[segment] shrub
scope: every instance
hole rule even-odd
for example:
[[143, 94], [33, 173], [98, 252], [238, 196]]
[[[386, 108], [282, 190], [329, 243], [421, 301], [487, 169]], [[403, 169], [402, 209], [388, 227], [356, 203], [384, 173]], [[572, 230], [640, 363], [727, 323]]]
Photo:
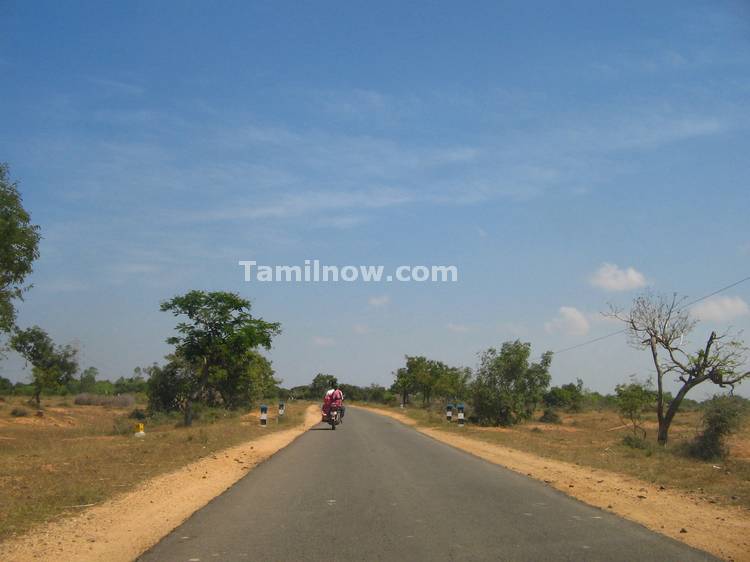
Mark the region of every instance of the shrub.
[[539, 419], [540, 422], [545, 423], [557, 424], [561, 424], [562, 422], [561, 418], [555, 410], [551, 408], [544, 409], [543, 415]]
[[704, 404], [703, 419], [702, 417], [703, 431], [687, 446], [687, 451], [690, 456], [704, 460], [709, 460], [727, 457], [730, 453], [725, 439], [738, 429], [745, 411], [743, 402], [731, 396], [716, 396]]
[[16, 407], [11, 410], [11, 415], [15, 417], [24, 417], [28, 415], [28, 411], [24, 408], [20, 407]]
[[623, 438], [622, 443], [626, 446], [634, 449], [649, 450], [651, 445], [643, 438], [639, 436], [631, 434], [628, 434]]
[[77, 394], [74, 400], [75, 405], [87, 405], [106, 406], [120, 408], [127, 408], [135, 406], [135, 398], [131, 395], [127, 394], [112, 396], [107, 396], [88, 393]]
[[136, 408], [128, 415], [129, 419], [144, 420], [145, 420], [147, 416], [146, 411], [140, 408]]

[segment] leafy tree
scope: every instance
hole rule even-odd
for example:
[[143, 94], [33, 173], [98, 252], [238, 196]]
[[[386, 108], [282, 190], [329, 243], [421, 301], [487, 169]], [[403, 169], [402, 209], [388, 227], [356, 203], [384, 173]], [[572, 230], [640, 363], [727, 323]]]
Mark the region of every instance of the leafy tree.
[[409, 402], [410, 395], [415, 392], [417, 388], [414, 373], [409, 371], [405, 366], [397, 370], [394, 376], [394, 381], [390, 389], [401, 396], [401, 404], [408, 404]]
[[[696, 322], [690, 317], [684, 302], [674, 294], [670, 297], [654, 295], [647, 292], [635, 298], [630, 312], [624, 313], [613, 307], [609, 315], [624, 322], [632, 345], [640, 349], [649, 349], [656, 370], [657, 394], [658, 442], [662, 445], [666, 445], [671, 424], [687, 393], [699, 384], [709, 382], [723, 388], [728, 386], [732, 389], [750, 375], [750, 370], [744, 370], [743, 366], [746, 362], [747, 350], [743, 342], [727, 333], [719, 335], [713, 330], [705, 344], [694, 353], [690, 353], [683, 344], [687, 335], [694, 329]], [[669, 401], [665, 398], [664, 377], [673, 373], [681, 385], [676, 395]]]
[[25, 330], [18, 330], [11, 339], [10, 344], [11, 348], [22, 356], [26, 361], [32, 365], [32, 374], [34, 390], [34, 397], [38, 408], [40, 405], [40, 396], [42, 391], [46, 389], [52, 389], [70, 382], [78, 369], [77, 358], [76, 360], [77, 351], [70, 346], [56, 346], [46, 332], [36, 325]]
[[224, 405], [232, 409], [248, 405], [255, 399], [273, 394], [279, 381], [274, 378], [274, 372], [269, 360], [255, 350], [250, 349], [244, 353], [225, 357], [221, 364], [211, 369], [210, 380], [210, 386], [216, 388], [222, 399]]
[[444, 401], [455, 400], [463, 400], [467, 398], [469, 390], [469, 384], [471, 376], [471, 370], [467, 368], [451, 367], [441, 369], [433, 389], [434, 394]]
[[94, 393], [96, 385], [97, 380], [96, 380], [99, 373], [97, 368], [93, 367], [87, 367], [81, 374], [80, 378], [80, 382], [78, 390], [83, 393]]
[[149, 377], [146, 388], [149, 410], [153, 412], [163, 412], [180, 411], [184, 412], [190, 399], [191, 382], [195, 377], [192, 366], [181, 357], [174, 355], [167, 357], [168, 361], [166, 365], [162, 367], [156, 364], [148, 368]]
[[328, 374], [319, 373], [314, 377], [310, 387], [310, 392], [309, 397], [315, 400], [322, 398], [329, 389], [336, 388], [338, 385], [338, 381], [336, 377]]
[[255, 318], [250, 313], [251, 303], [232, 292], [207, 292], [194, 290], [165, 302], [161, 306], [161, 311], [170, 311], [176, 316], [186, 316], [188, 321], [179, 323], [176, 328], [179, 335], [168, 339], [168, 343], [176, 346], [176, 351], [191, 367], [188, 371], [191, 375], [187, 381], [188, 388], [186, 403], [184, 409], [185, 425], [192, 425], [192, 403], [218, 391], [215, 387], [210, 386], [212, 371], [223, 368], [232, 361], [231, 356], [240, 356], [258, 347], [270, 348], [273, 337], [280, 333], [280, 325]]
[[499, 351], [494, 348], [489, 348], [480, 355], [480, 363], [473, 386], [473, 399], [474, 413], [481, 423], [488, 423], [494, 425], [511, 425], [531, 418], [534, 409], [541, 399], [550, 382], [549, 368], [552, 360], [552, 352], [545, 352], [539, 363], [529, 363], [531, 344], [517, 341], [505, 342]]
[[616, 399], [619, 412], [632, 425], [633, 431], [633, 437], [637, 437], [637, 432], [640, 428], [643, 438], [645, 439], [646, 433], [645, 429], [640, 426], [642, 415], [645, 409], [654, 403], [656, 399], [656, 394], [651, 390], [647, 384], [634, 381], [628, 384], [620, 384], [615, 387]]
[[385, 387], [373, 383], [364, 389], [364, 400], [370, 402], [384, 403], [387, 391]]
[[417, 390], [421, 393], [423, 405], [430, 404], [433, 388], [439, 377], [445, 365], [438, 362], [432, 361], [423, 356], [415, 356], [411, 357], [407, 356], [406, 361], [406, 366], [407, 370], [413, 373], [415, 383]]
[[8, 395], [13, 394], [14, 386], [12, 382], [8, 379], [4, 377], [0, 377], [0, 395]]
[[38, 246], [40, 238], [39, 227], [32, 224], [29, 213], [23, 208], [21, 196], [16, 183], [11, 181], [7, 164], [0, 163], [0, 333], [10, 333], [15, 325], [16, 308], [13, 301], [21, 298], [25, 289], [24, 280], [32, 271], [32, 264], [39, 257]]
[[460, 391], [461, 381], [465, 382], [463, 377], [464, 373], [459, 371], [451, 371], [452, 368], [439, 361], [427, 359], [423, 356], [406, 356], [406, 366], [398, 370], [392, 389], [402, 395], [402, 403], [407, 403], [409, 394], [419, 392], [422, 396], [423, 405], [430, 404], [436, 389], [447, 396]]
[[578, 378], [576, 384], [570, 383], [560, 386], [553, 387], [544, 395], [543, 400], [545, 405], [550, 408], [564, 408], [572, 412], [580, 412], [583, 408], [584, 396], [583, 381]]
[[143, 376], [141, 375], [139, 370], [137, 375], [130, 377], [119, 377], [114, 383], [114, 394], [133, 394], [146, 392], [147, 383]]

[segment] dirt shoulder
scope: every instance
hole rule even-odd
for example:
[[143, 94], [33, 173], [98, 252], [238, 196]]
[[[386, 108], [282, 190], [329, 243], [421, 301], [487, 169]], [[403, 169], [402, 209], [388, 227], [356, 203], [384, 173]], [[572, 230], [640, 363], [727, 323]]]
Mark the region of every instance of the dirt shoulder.
[[738, 507], [717, 506], [699, 501], [681, 492], [653, 485], [634, 478], [603, 470], [545, 458], [511, 448], [432, 428], [422, 427], [413, 419], [401, 413], [380, 408], [356, 406], [397, 420], [439, 441], [463, 450], [483, 459], [536, 479], [590, 505], [601, 508], [643, 525], [650, 529], [727, 560], [750, 561], [750, 516], [745, 509]]
[[65, 560], [71, 562], [105, 560], [109, 562], [132, 561], [215, 497], [227, 489], [254, 467], [287, 445], [309, 428], [320, 421], [318, 407], [311, 406], [307, 409], [303, 424], [262, 437], [216, 453], [173, 472], [151, 479], [135, 490], [121, 495], [84, 511], [79, 515], [35, 528], [31, 533], [0, 543], [0, 560], [13, 560], [19, 562], [30, 560]]

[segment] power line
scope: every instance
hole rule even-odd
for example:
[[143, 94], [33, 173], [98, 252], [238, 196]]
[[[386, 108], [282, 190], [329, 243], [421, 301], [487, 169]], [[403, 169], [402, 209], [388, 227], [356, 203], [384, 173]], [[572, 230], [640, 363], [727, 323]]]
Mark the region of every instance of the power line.
[[[680, 307], [677, 311], [680, 311], [690, 307], [700, 302], [750, 280], [750, 276], [748, 276], [692, 301]], [[554, 355], [580, 348], [627, 332], [626, 328], [614, 332], [561, 349], [553, 352]]]
[[749, 276], [715, 291], [707, 295], [701, 297], [684, 305], [680, 310], [687, 308], [694, 305], [715, 295], [725, 291], [749, 280], [750, 280], [750, 276]]
[[620, 329], [620, 330], [587, 341], [552, 352], [555, 355], [569, 351], [592, 344], [626, 332], [628, 329]]

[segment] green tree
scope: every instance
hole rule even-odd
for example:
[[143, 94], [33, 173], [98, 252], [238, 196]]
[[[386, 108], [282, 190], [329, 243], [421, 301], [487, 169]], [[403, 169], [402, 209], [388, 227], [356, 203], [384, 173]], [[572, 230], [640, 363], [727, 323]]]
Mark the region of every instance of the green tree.
[[98, 375], [99, 375], [98, 369], [94, 367], [88, 367], [81, 373], [80, 378], [79, 391], [83, 393], [93, 393], [95, 390]]
[[232, 409], [248, 405], [256, 399], [272, 394], [279, 382], [274, 376], [274, 372], [270, 361], [255, 350], [249, 349], [245, 353], [228, 355], [223, 360], [221, 364], [211, 369], [210, 380], [210, 386], [217, 389], [225, 406]]
[[38, 246], [40, 238], [39, 227], [32, 224], [29, 213], [24, 209], [21, 196], [16, 183], [11, 181], [7, 164], [0, 163], [0, 333], [10, 333], [15, 325], [16, 311], [14, 301], [20, 300], [25, 289], [24, 280], [32, 271], [32, 264], [39, 257]]
[[38, 408], [40, 405], [40, 394], [47, 389], [52, 389], [70, 382], [78, 369], [77, 358], [77, 351], [70, 346], [56, 346], [46, 332], [37, 325], [24, 330], [18, 330], [11, 339], [10, 344], [11, 348], [22, 356], [28, 364], [32, 364], [32, 374], [34, 390], [34, 397]]
[[578, 378], [576, 383], [570, 383], [560, 386], [552, 387], [543, 397], [544, 404], [549, 408], [564, 408], [572, 412], [579, 412], [582, 410], [585, 397], [583, 386], [583, 381]]
[[163, 412], [180, 411], [184, 413], [190, 399], [191, 382], [195, 377], [193, 366], [178, 355], [167, 356], [168, 362], [163, 367], [156, 364], [148, 368], [149, 377], [147, 383], [146, 390], [149, 410], [153, 412]]
[[13, 394], [14, 386], [12, 382], [8, 379], [4, 377], [0, 377], [0, 395], [8, 395]]
[[615, 387], [617, 406], [621, 416], [627, 420], [632, 426], [634, 438], [640, 428], [644, 440], [647, 432], [640, 425], [642, 415], [645, 409], [654, 404], [656, 397], [656, 393], [646, 384], [635, 381], [628, 384], [620, 384]]
[[517, 341], [505, 342], [499, 351], [494, 348], [489, 348], [480, 355], [480, 363], [472, 389], [474, 413], [481, 423], [488, 423], [494, 425], [510, 425], [532, 418], [534, 409], [541, 399], [550, 382], [549, 368], [552, 360], [552, 352], [545, 352], [539, 363], [529, 363], [531, 344]]
[[398, 393], [401, 397], [401, 404], [405, 405], [409, 403], [410, 395], [416, 391], [416, 383], [414, 373], [409, 371], [405, 366], [397, 370], [394, 375], [394, 381], [390, 389], [395, 393]]
[[433, 389], [435, 395], [444, 401], [457, 400], [463, 400], [467, 398], [469, 389], [469, 384], [471, 376], [471, 370], [467, 368], [452, 367], [448, 367], [444, 369], [441, 369]]
[[232, 356], [238, 356], [258, 347], [269, 349], [274, 336], [280, 333], [280, 325], [255, 318], [250, 314], [251, 302], [231, 292], [207, 292], [195, 290], [162, 303], [161, 310], [171, 312], [176, 316], [186, 316], [188, 321], [179, 323], [176, 328], [179, 335], [170, 338], [166, 341], [176, 347], [176, 352], [190, 364], [187, 395], [187, 399], [184, 407], [185, 425], [192, 425], [192, 403], [203, 398], [209, 398], [218, 390], [210, 385], [212, 372], [225, 367]]
[[310, 391], [309, 398], [316, 400], [321, 399], [325, 394], [327, 390], [336, 388], [338, 385], [338, 381], [336, 377], [332, 375], [322, 373], [318, 373], [313, 379], [312, 383], [310, 385]]

